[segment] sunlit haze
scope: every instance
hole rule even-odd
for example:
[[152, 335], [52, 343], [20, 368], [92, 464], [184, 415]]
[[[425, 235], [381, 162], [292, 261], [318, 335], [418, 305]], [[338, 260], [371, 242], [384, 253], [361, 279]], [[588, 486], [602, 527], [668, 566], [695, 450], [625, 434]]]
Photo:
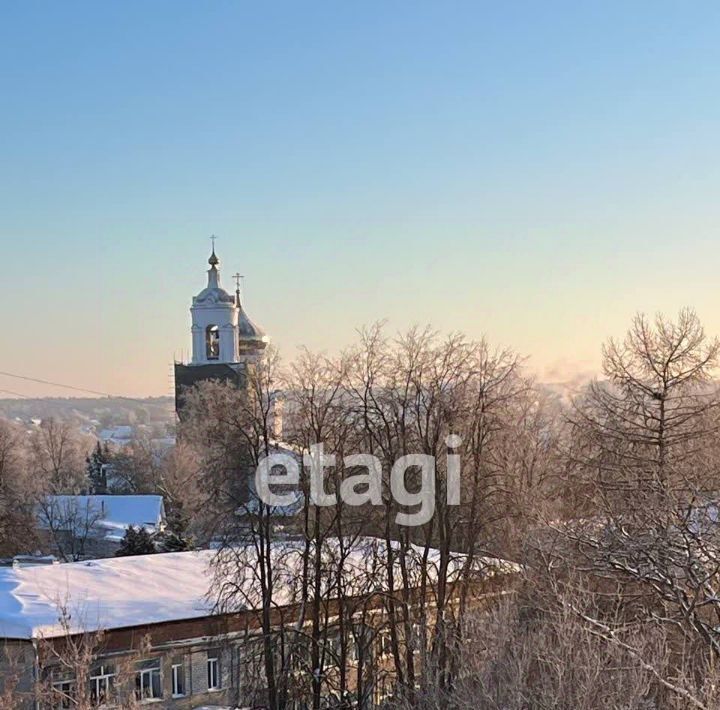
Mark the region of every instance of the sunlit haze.
[[[290, 360], [300, 345], [333, 352], [353, 343], [356, 327], [386, 318], [390, 332], [419, 323], [516, 349], [542, 378], [558, 382], [598, 370], [602, 341], [623, 333], [636, 310], [674, 314], [683, 306], [694, 306], [708, 331], [719, 334], [720, 126], [720, 6], [714, 3], [383, 3], [197, 3], [173, 2], [4, 3], [0, 11], [0, 140], [3, 327], [0, 331], [0, 370], [113, 394], [140, 396], [171, 393], [171, 363], [190, 351], [190, 302], [204, 286], [213, 232], [225, 289], [234, 290], [232, 273], [243, 273], [246, 309]], [[69, 391], [0, 376], [0, 395], [68, 395]]]

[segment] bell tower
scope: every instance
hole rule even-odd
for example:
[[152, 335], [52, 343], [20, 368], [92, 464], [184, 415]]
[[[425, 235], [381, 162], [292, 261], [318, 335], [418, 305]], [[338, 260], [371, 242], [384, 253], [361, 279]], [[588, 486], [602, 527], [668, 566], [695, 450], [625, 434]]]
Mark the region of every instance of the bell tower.
[[238, 363], [238, 309], [234, 298], [220, 287], [219, 261], [213, 245], [213, 252], [208, 260], [209, 266], [207, 287], [194, 297], [191, 305], [192, 365], [201, 365], [211, 363]]
[[268, 339], [264, 332], [250, 320], [241, 305], [239, 283], [235, 295], [231, 295], [221, 287], [219, 268], [220, 261], [216, 254], [213, 236], [213, 249], [208, 261], [207, 286], [193, 298], [190, 310], [191, 322], [192, 355], [189, 363], [176, 362], [174, 366], [176, 411], [182, 417], [183, 391], [204, 380], [231, 381], [237, 386], [243, 386], [248, 365], [257, 360], [266, 346]]

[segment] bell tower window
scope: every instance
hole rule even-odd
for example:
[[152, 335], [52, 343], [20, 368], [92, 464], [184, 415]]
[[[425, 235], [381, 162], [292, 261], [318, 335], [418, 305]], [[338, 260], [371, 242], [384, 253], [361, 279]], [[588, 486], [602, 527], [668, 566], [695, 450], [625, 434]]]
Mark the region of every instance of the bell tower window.
[[206, 360], [219, 360], [220, 348], [219, 329], [217, 325], [209, 325], [206, 329]]

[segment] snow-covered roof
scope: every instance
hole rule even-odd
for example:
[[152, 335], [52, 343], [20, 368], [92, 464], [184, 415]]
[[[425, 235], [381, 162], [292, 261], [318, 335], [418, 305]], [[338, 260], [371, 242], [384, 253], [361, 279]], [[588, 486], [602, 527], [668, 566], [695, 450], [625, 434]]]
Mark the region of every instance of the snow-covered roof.
[[70, 631], [109, 629], [205, 616], [211, 612], [211, 604], [205, 599], [209, 586], [208, 565], [213, 552], [205, 551], [161, 554], [115, 558], [46, 566], [0, 568], [0, 637], [31, 639], [65, 635], [61, 619], [65, 608]]
[[[221, 553], [209, 550], [114, 558], [54, 565], [13, 568], [0, 568], [0, 637], [25, 639], [60, 636], [73, 632], [113, 629], [204, 617], [213, 613], [213, 561], [217, 562], [215, 574], [232, 574], [239, 594], [228, 611], [257, 608], [260, 602], [255, 545], [249, 544]], [[362, 594], [386, 588], [384, 558], [385, 542], [376, 538], [359, 538], [345, 550], [348, 593]], [[298, 581], [304, 554], [304, 543], [293, 541], [275, 545], [272, 551], [276, 573], [276, 604], [282, 606], [298, 601], [302, 590]], [[489, 576], [516, 571], [516, 566], [504, 561], [485, 558], [476, 562], [477, 571]], [[328, 564], [343, 550], [338, 539], [326, 541], [322, 554]], [[416, 577], [422, 554], [420, 548], [412, 548], [406, 558]], [[438, 551], [431, 551], [426, 569], [429, 579], [435, 578], [439, 556]], [[451, 559], [450, 575], [456, 574], [466, 561], [463, 555]], [[64, 609], [66, 613], [66, 625], [60, 623]], [[332, 590], [320, 589], [322, 595], [333, 594]]]
[[107, 429], [103, 429], [98, 433], [98, 437], [102, 442], [119, 441], [127, 441], [131, 439], [133, 435], [133, 427], [128, 425], [120, 425]]
[[85, 534], [88, 524], [92, 534], [110, 540], [121, 539], [129, 526], [145, 528], [150, 534], [159, 531], [164, 524], [165, 516], [163, 497], [158, 495], [57, 495], [47, 496], [38, 513], [39, 522], [44, 527], [50, 527], [51, 522], [56, 529], [75, 528], [78, 533]]

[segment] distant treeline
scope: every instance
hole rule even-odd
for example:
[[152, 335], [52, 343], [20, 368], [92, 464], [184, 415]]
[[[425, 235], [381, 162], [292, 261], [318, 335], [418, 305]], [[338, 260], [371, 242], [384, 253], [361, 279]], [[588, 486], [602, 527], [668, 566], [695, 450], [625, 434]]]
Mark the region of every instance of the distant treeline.
[[51, 417], [84, 420], [95, 420], [105, 426], [128, 423], [170, 422], [174, 417], [174, 401], [172, 397], [165, 396], [140, 399], [130, 399], [119, 397], [97, 398], [67, 398], [61, 397], [0, 399], [0, 417], [28, 421], [33, 418], [41, 419]]

